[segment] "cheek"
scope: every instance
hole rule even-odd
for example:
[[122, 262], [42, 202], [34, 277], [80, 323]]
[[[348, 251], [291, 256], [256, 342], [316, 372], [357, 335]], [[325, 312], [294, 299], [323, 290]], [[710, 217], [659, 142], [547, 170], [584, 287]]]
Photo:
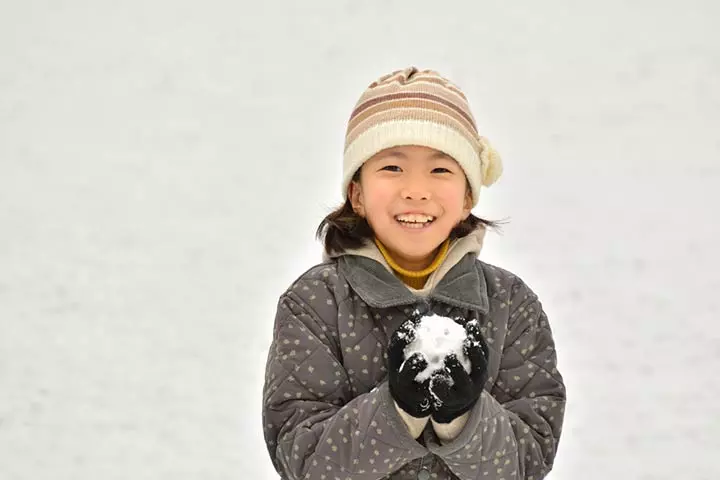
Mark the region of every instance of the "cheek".
[[449, 188], [445, 189], [439, 190], [436, 193], [436, 200], [440, 203], [445, 206], [446, 209], [458, 210], [462, 210], [465, 200], [465, 192], [454, 188]]
[[376, 212], [380, 212], [387, 209], [391, 202], [391, 196], [388, 191], [381, 189], [371, 189], [366, 192], [365, 199], [365, 206], [368, 211]]

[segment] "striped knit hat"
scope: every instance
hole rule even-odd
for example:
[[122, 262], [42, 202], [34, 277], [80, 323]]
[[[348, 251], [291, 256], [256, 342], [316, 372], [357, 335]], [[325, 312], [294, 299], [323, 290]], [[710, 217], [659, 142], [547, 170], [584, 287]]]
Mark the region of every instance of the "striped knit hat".
[[342, 196], [347, 199], [347, 189], [353, 176], [363, 163], [380, 151], [391, 147], [405, 145], [421, 145], [441, 151], [454, 158], [463, 169], [472, 189], [473, 206], [477, 205], [481, 185], [490, 186], [500, 177], [503, 169], [500, 157], [485, 138], [478, 134], [476, 124], [465, 96], [459, 88], [433, 70], [419, 70], [413, 66], [383, 76], [371, 84], [359, 99], [350, 117], [346, 134], [342, 188]]

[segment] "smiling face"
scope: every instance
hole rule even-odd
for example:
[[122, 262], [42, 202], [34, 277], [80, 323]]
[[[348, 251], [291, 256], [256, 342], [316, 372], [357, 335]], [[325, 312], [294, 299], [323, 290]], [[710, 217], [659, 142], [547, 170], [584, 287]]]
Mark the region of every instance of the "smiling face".
[[[472, 207], [472, 196], [463, 170], [454, 159], [437, 150], [421, 146], [399, 146], [383, 150], [366, 161], [361, 168], [360, 182], [351, 182], [348, 191], [348, 196], [356, 212], [367, 220], [379, 241], [385, 246], [392, 257], [402, 268], [414, 271], [424, 269], [432, 263], [439, 247], [448, 237], [454, 227], [470, 215]], [[402, 216], [410, 212], [421, 214], [416, 216]], [[433, 218], [429, 223], [424, 223], [428, 216]], [[410, 222], [401, 222], [399, 216]]]

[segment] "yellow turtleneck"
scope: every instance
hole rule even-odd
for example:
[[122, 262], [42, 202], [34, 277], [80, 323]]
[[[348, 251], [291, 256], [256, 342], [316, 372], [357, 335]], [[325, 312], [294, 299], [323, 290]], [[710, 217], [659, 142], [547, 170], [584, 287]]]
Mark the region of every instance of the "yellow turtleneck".
[[413, 271], [405, 269], [398, 265], [392, 258], [384, 245], [375, 237], [375, 243], [388, 264], [396, 273], [399, 278], [407, 285], [415, 289], [422, 289], [430, 275], [433, 272], [443, 263], [448, 251], [450, 242], [449, 237], [440, 247], [438, 253], [432, 263], [425, 269], [418, 271]]

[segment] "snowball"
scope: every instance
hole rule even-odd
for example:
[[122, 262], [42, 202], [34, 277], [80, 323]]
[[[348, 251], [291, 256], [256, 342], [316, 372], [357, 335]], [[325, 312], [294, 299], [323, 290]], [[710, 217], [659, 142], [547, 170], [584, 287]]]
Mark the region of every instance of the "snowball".
[[422, 353], [429, 365], [415, 377], [415, 381], [422, 382], [431, 377], [433, 373], [443, 369], [445, 357], [451, 353], [455, 353], [462, 366], [469, 375], [471, 368], [471, 363], [464, 353], [463, 344], [466, 339], [466, 331], [463, 327], [450, 318], [434, 315], [422, 317], [420, 322], [416, 329], [415, 339], [404, 349], [405, 360], [417, 352]]

